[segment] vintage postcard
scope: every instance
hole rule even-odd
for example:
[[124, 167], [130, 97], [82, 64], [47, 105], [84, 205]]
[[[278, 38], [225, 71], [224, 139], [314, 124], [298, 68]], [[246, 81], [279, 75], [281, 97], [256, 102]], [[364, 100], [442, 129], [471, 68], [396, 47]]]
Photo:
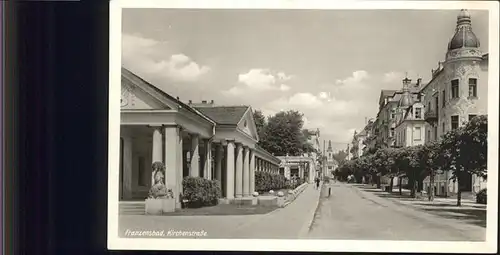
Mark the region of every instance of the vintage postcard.
[[497, 248], [498, 140], [498, 6], [497, 2], [324, 1], [316, 0], [189, 1], [111, 0], [110, 29], [108, 248], [116, 250], [342, 251], [365, 252], [435, 252], [476, 253], [495, 252]]

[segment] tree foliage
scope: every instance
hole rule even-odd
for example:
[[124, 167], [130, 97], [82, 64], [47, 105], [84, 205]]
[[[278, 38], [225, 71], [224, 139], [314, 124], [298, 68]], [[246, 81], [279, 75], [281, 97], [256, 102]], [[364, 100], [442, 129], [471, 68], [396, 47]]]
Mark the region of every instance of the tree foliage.
[[257, 131], [259, 138], [263, 137], [264, 135], [264, 129], [266, 125], [266, 119], [261, 110], [255, 110], [253, 113], [254, 120], [256, 125]]
[[255, 111], [254, 116], [259, 134], [259, 145], [267, 151], [277, 156], [285, 156], [283, 155], [297, 156], [301, 155], [305, 152], [313, 152], [314, 150], [312, 146], [308, 141], [309, 137], [309, 133], [303, 130], [303, 114], [297, 111], [289, 110], [291, 111], [281, 111], [272, 116], [267, 117], [267, 122], [266, 120], [260, 111]]
[[429, 176], [431, 183], [430, 198], [432, 201], [433, 191], [433, 181], [436, 174], [443, 171], [451, 171], [452, 174], [450, 179], [458, 182], [457, 205], [460, 205], [462, 182], [466, 174], [475, 174], [484, 178], [487, 178], [487, 116], [478, 116], [469, 121], [465, 126], [450, 131], [444, 134], [439, 141], [430, 142], [424, 145], [399, 148], [389, 148], [381, 147], [359, 158], [344, 162], [338, 169], [337, 174], [341, 180], [350, 175], [357, 175], [372, 176], [374, 180], [378, 181], [380, 176], [386, 176], [392, 178], [396, 176], [404, 176], [409, 179], [410, 186], [412, 191], [411, 195], [416, 196], [416, 192], [422, 188], [421, 184], [425, 178]]

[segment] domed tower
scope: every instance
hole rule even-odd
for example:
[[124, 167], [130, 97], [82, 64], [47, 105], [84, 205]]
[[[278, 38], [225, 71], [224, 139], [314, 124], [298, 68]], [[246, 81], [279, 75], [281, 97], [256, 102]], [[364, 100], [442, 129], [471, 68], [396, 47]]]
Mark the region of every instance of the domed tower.
[[482, 58], [482, 54], [479, 50], [480, 42], [472, 30], [471, 17], [468, 11], [463, 8], [457, 16], [457, 23], [455, 33], [452, 38], [448, 44], [448, 50], [446, 56], [446, 62], [451, 63], [449, 62], [458, 61], [463, 59], [474, 60], [479, 60]]
[[[444, 82], [445, 98], [446, 102], [445, 107], [441, 113], [444, 121], [454, 116], [453, 123], [463, 123], [468, 121], [468, 115], [475, 114], [480, 111], [476, 107], [478, 96], [478, 90], [487, 89], [487, 80], [480, 82], [481, 62], [483, 59], [483, 55], [479, 48], [481, 43], [472, 30], [471, 19], [470, 13], [466, 10], [462, 9], [457, 16], [457, 22], [455, 32], [448, 45], [446, 56], [446, 60], [443, 65], [445, 76]], [[481, 88], [477, 85], [481, 83], [485, 84], [485, 88]], [[445, 126], [450, 125], [445, 123]]]
[[406, 78], [402, 80], [403, 84], [402, 94], [400, 100], [399, 100], [397, 109], [398, 113], [398, 118], [397, 122], [399, 122], [403, 121], [404, 115], [407, 109], [413, 105], [413, 98], [410, 92], [410, 88], [409, 88], [411, 81], [411, 79], [410, 79], [406, 77]]

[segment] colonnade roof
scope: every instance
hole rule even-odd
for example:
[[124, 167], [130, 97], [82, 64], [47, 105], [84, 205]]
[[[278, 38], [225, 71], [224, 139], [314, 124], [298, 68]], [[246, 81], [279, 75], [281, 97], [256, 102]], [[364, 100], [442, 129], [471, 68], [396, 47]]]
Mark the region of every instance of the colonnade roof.
[[208, 118], [195, 109], [184, 103], [177, 98], [174, 97], [165, 92], [142, 78], [124, 67], [122, 67], [121, 73], [123, 78], [124, 77], [131, 80], [136, 82], [138, 81], [143, 84], [149, 87], [158, 93], [170, 100], [174, 102], [183, 108], [193, 113], [201, 116], [212, 122], [214, 122], [214, 121]]
[[237, 125], [243, 117], [247, 110], [248, 110], [249, 106], [213, 106], [209, 107], [194, 107], [199, 111], [213, 120], [219, 125]]
[[258, 145], [256, 143], [255, 148], [257, 156], [265, 157], [263, 158], [267, 160], [268, 160], [276, 164], [280, 164], [281, 161], [282, 160], [277, 157], [273, 155]]

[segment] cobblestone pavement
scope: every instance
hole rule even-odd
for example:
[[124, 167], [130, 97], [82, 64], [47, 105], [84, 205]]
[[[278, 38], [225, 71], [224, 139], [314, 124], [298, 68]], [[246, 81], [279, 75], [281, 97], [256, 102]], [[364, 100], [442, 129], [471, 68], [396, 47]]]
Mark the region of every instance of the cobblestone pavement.
[[[390, 200], [362, 190], [348, 184], [338, 183], [331, 185], [331, 197], [322, 197], [312, 225], [307, 237], [311, 239], [393, 240], [424, 241], [485, 241], [486, 229], [479, 226], [464, 223], [460, 220], [444, 218], [436, 215], [430, 214], [402, 204], [396, 203]], [[328, 190], [327, 186], [324, 191]]]
[[[205, 231], [208, 235], [199, 238], [277, 238], [285, 239], [298, 238], [307, 234], [308, 228], [312, 220], [319, 201], [319, 191], [314, 188], [313, 185], [308, 185], [304, 191], [290, 204], [287, 207], [278, 209], [270, 213], [259, 215], [219, 216], [157, 216], [135, 215], [119, 215], [119, 233], [122, 238], [127, 229], [132, 231], [143, 230], [170, 231]], [[174, 238], [174, 236], [164, 236]]]

